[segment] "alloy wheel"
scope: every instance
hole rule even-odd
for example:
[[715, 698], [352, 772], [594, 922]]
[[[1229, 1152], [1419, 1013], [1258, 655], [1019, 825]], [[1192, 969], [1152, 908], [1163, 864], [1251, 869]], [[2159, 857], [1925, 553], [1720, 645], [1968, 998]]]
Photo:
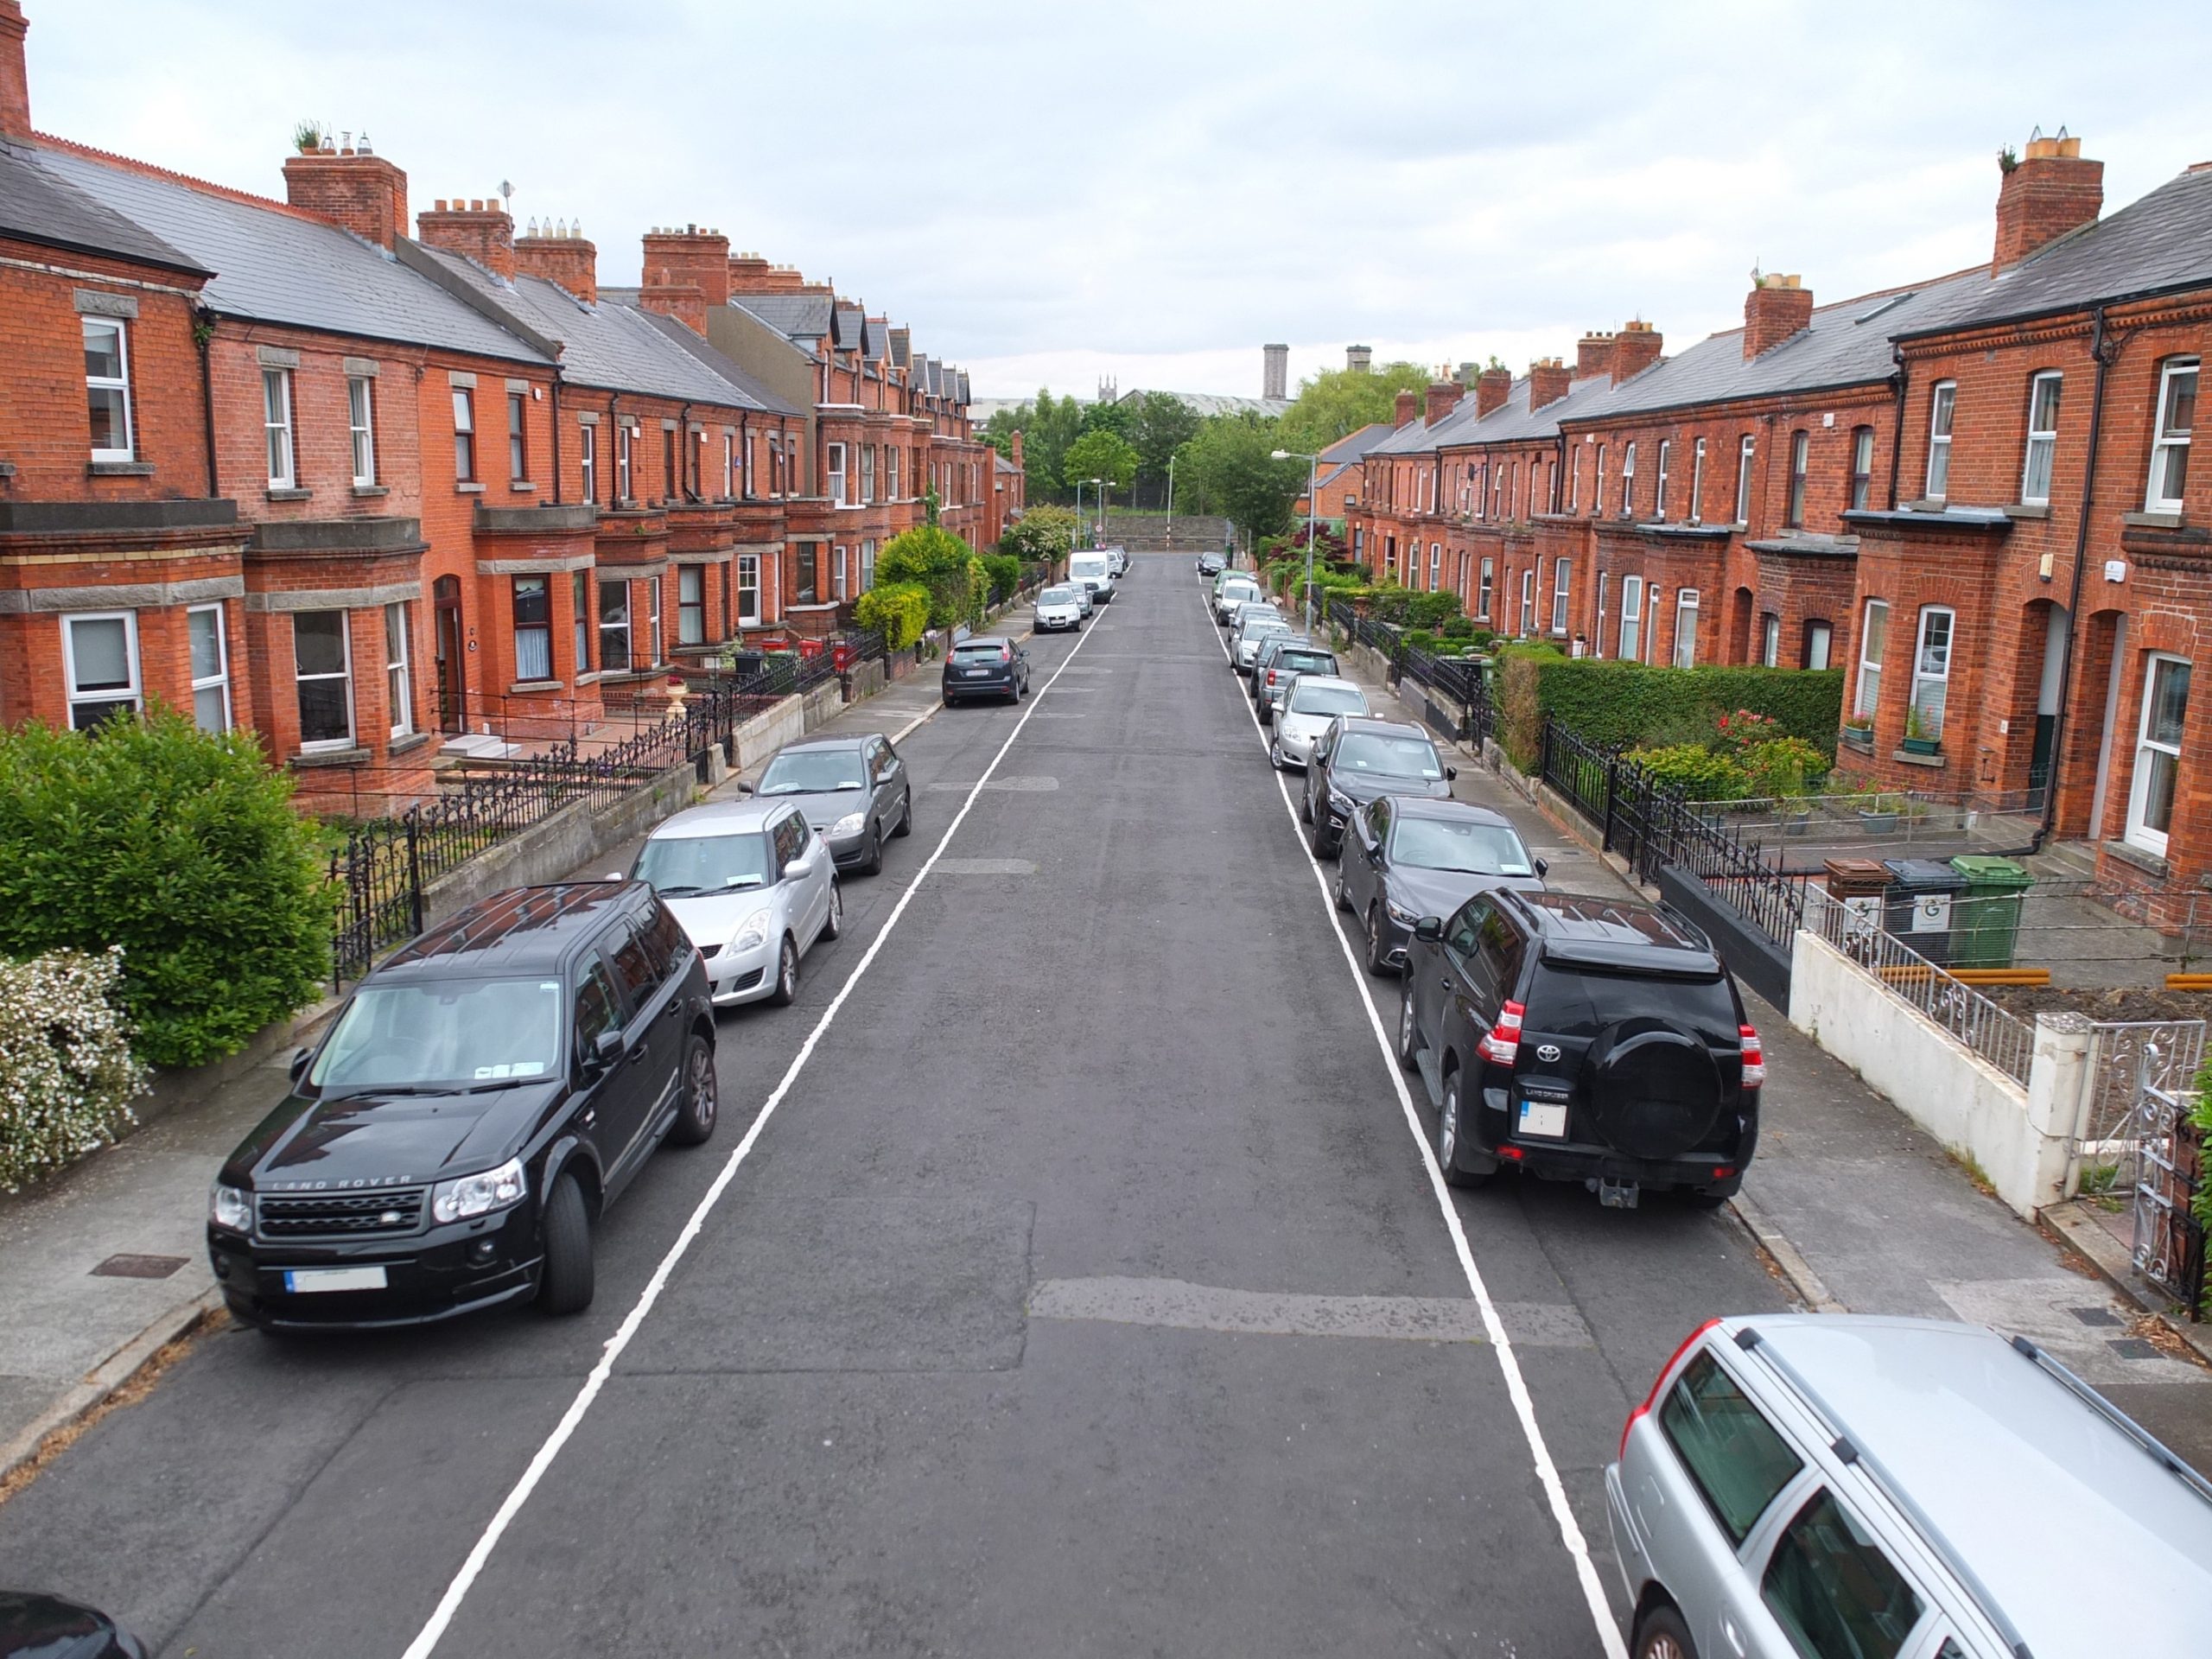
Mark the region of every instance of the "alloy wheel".
[[1459, 1123], [1459, 1077], [1456, 1072], [1446, 1080], [1440, 1115], [1438, 1154], [1439, 1163], [1448, 1172], [1455, 1162]]
[[711, 1130], [719, 1108], [712, 1051], [702, 1045], [694, 1047], [690, 1059], [686, 1085], [691, 1103], [694, 1120], [702, 1131]]

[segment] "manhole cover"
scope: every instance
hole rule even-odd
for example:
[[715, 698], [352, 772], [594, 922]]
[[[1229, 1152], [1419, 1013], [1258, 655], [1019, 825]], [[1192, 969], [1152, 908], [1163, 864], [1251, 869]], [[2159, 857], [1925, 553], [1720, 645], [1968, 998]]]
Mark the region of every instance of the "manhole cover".
[[188, 1258], [163, 1255], [119, 1254], [110, 1256], [91, 1270], [92, 1275], [152, 1280], [166, 1279], [186, 1265]]
[[2161, 1357], [2158, 1349], [2149, 1342], [2142, 1339], [2131, 1338], [2107, 1341], [2107, 1346], [2120, 1358], [2135, 1360], [2155, 1359]]
[[2078, 1321], [2085, 1325], [2110, 1327], [2120, 1325], [2122, 1322], [2117, 1313], [2107, 1307], [2075, 1307], [2069, 1310]]

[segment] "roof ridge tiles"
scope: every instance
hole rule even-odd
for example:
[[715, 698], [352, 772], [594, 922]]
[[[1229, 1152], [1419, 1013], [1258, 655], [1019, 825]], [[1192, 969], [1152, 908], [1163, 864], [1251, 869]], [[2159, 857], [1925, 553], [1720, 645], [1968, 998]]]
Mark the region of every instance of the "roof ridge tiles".
[[276, 212], [296, 219], [335, 230], [343, 230], [331, 220], [282, 201], [63, 137], [41, 132], [35, 135], [35, 143], [200, 191], [248, 207]]

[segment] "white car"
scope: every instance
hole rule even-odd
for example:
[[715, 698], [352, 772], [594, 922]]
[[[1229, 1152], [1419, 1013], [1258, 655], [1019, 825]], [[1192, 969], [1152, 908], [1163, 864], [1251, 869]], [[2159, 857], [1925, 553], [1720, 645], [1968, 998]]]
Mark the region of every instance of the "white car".
[[728, 1007], [765, 999], [787, 1006], [798, 994], [801, 957], [819, 940], [837, 938], [842, 930], [842, 898], [830, 855], [795, 804], [778, 800], [747, 799], [700, 806], [674, 815], [657, 827], [640, 850], [630, 875], [652, 884], [702, 957], [715, 1006]]
[[1225, 581], [1217, 591], [1214, 604], [1217, 620], [1224, 627], [1230, 625], [1236, 607], [1248, 602], [1264, 601], [1266, 597], [1259, 584], [1249, 577], [1239, 575]]
[[1085, 611], [1084, 589], [1077, 583], [1048, 587], [1039, 592], [1034, 607], [1033, 628], [1036, 632], [1080, 629]]
[[1271, 632], [1292, 632], [1292, 626], [1278, 609], [1268, 605], [1249, 605], [1241, 609], [1234, 629], [1232, 652], [1236, 670], [1241, 674], [1249, 674], [1261, 641]]
[[1314, 743], [1338, 715], [1364, 716], [1371, 712], [1362, 688], [1349, 679], [1310, 674], [1294, 676], [1280, 707], [1270, 748], [1270, 763], [1279, 770], [1294, 766], [1303, 770], [1310, 760]]
[[1069, 580], [1084, 586], [1100, 604], [1110, 603], [1114, 595], [1114, 578], [1110, 556], [1103, 551], [1079, 551], [1070, 556]]
[[1125, 548], [1116, 545], [1103, 550], [1112, 562], [1114, 575], [1117, 581], [1128, 574], [1130, 564], [1129, 556]]

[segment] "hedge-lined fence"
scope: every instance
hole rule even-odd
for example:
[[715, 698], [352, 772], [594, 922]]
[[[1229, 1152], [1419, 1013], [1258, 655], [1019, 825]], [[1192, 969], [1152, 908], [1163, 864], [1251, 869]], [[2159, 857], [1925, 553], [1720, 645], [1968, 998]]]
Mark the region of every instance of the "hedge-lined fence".
[[1546, 646], [1509, 646], [1498, 653], [1499, 739], [1516, 765], [1526, 769], [1536, 761], [1543, 717], [1549, 714], [1586, 742], [1605, 747], [1708, 744], [1720, 718], [1742, 709], [1769, 716], [1778, 723], [1777, 735], [1802, 739], [1834, 760], [1845, 679], [1840, 670], [1809, 671], [1714, 665], [1681, 669], [1611, 660], [1567, 658]]

